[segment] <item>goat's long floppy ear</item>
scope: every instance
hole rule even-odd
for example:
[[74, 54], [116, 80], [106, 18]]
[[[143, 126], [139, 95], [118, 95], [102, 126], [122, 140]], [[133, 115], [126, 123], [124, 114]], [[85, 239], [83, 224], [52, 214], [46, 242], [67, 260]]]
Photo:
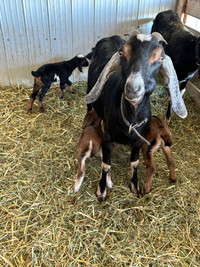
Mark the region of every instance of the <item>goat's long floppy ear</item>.
[[172, 108], [175, 113], [180, 117], [182, 118], [186, 118], [187, 116], [187, 110], [186, 108], [180, 92], [178, 79], [172, 62], [170, 57], [166, 55], [162, 63], [161, 68], [162, 72], [164, 75], [165, 80], [168, 85], [168, 86], [170, 93], [172, 104]]
[[82, 72], [83, 72], [82, 69], [82, 61], [81, 60], [77, 55], [76, 59], [76, 63], [79, 71]]
[[77, 64], [77, 66], [80, 72], [84, 72], [82, 70], [82, 65], [80, 61], [78, 61]]
[[104, 86], [106, 82], [114, 71], [119, 68], [120, 62], [120, 56], [119, 52], [116, 52], [111, 58], [110, 60], [105, 66], [98, 79], [96, 83], [90, 92], [86, 95], [85, 99], [85, 103], [88, 104], [95, 102], [99, 97], [100, 96]]

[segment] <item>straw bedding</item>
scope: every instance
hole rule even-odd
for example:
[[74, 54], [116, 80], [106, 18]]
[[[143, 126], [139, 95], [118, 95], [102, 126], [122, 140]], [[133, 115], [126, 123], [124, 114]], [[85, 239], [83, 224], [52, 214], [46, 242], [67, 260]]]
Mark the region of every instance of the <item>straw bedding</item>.
[[[173, 137], [173, 145], [172, 150], [176, 165], [177, 183], [173, 184], [168, 179], [169, 172], [162, 152], [158, 151], [155, 157], [157, 170], [153, 183], [151, 192], [143, 197], [138, 198], [131, 193], [128, 187], [130, 180], [130, 166], [129, 161], [130, 151], [127, 147], [119, 146], [112, 156], [112, 177], [114, 184], [114, 188], [107, 191], [107, 200], [100, 205], [95, 195], [100, 173], [100, 158], [96, 157], [88, 160], [86, 164], [86, 176], [80, 191], [75, 194], [70, 191], [76, 177], [77, 163], [76, 157], [77, 143], [86, 109], [83, 99], [86, 91], [86, 83], [73, 84], [77, 94], [72, 94], [66, 91], [64, 101], [58, 100], [59, 90], [56, 86], [50, 91], [44, 99], [45, 113], [39, 113], [35, 103], [32, 114], [26, 114], [26, 108], [31, 90], [22, 86], [18, 86], [11, 88], [1, 88], [0, 93], [1, 126], [0, 145], [0, 266], [199, 266], [200, 260], [200, 142], [200, 114], [198, 109], [186, 94], [184, 97], [189, 113], [188, 117], [183, 120], [173, 115], [170, 127]], [[159, 85], [152, 98], [152, 104], [153, 114], [163, 116], [166, 110], [167, 96], [165, 89]], [[145, 176], [145, 167], [141, 159], [139, 170], [140, 184], [144, 184]]]

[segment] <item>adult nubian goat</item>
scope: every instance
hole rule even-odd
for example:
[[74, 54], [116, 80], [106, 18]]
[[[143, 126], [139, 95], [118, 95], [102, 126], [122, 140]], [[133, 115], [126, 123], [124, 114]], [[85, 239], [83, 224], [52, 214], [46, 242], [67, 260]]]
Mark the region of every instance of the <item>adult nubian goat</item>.
[[85, 100], [90, 110], [92, 105], [98, 115], [104, 122], [104, 134], [102, 146], [103, 158], [101, 169], [101, 176], [97, 191], [97, 196], [99, 201], [103, 201], [106, 196], [107, 175], [109, 174], [111, 163], [110, 154], [113, 142], [131, 146], [131, 154], [130, 158], [132, 174], [130, 188], [133, 193], [139, 194], [138, 185], [137, 169], [139, 161], [139, 153], [143, 140], [142, 136], [147, 132], [150, 124], [151, 116], [150, 96], [156, 86], [156, 79], [159, 67], [162, 68], [170, 90], [172, 99], [172, 106], [175, 113], [183, 119], [188, 115], [179, 89], [177, 77], [170, 58], [165, 55], [162, 44], [165, 41], [160, 34], [154, 33], [146, 35], [134, 32], [130, 39], [126, 42], [118, 36], [114, 36], [100, 40], [95, 46], [88, 74], [88, 88]]
[[[200, 66], [200, 38], [192, 34], [184, 25], [181, 21], [177, 13], [171, 10], [167, 10], [169, 11], [164, 11], [159, 13], [156, 17], [153, 24], [152, 28], [152, 32], [159, 32], [165, 39], [168, 43], [165, 48], [165, 53], [171, 57], [173, 64], [177, 74], [178, 79], [180, 83], [180, 89], [183, 95], [186, 85], [189, 79], [193, 77], [193, 76]], [[169, 101], [167, 113], [165, 118], [169, 119], [171, 115], [171, 102]]]

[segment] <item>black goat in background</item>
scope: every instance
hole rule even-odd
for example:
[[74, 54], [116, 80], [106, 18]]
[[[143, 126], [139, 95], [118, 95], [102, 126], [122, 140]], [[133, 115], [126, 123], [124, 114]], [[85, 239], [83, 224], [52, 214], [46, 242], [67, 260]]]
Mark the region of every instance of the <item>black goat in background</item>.
[[175, 113], [184, 119], [188, 115], [180, 92], [177, 77], [170, 58], [165, 55], [162, 42], [166, 42], [159, 33], [154, 33], [147, 35], [136, 33], [126, 42], [118, 36], [114, 36], [100, 40], [95, 46], [88, 74], [88, 93], [84, 100], [88, 105], [88, 111], [93, 106], [98, 115], [104, 122], [104, 134], [102, 146], [103, 158], [100, 181], [97, 191], [97, 196], [100, 202], [106, 198], [106, 185], [112, 180], [106, 178], [110, 172], [111, 162], [110, 155], [113, 142], [131, 146], [131, 158], [130, 156], [132, 174], [130, 188], [133, 193], [139, 194], [138, 185], [137, 169], [139, 161], [139, 151], [144, 140], [142, 136], [148, 131], [151, 119], [150, 95], [154, 90], [156, 86], [156, 79], [159, 68], [162, 68], [170, 90], [172, 99], [172, 107]]
[[78, 54], [78, 55], [71, 59], [71, 60], [55, 63], [46, 64], [42, 66], [36, 71], [32, 71], [31, 73], [34, 77], [34, 85], [32, 94], [31, 94], [27, 109], [29, 113], [30, 112], [32, 111], [32, 106], [36, 97], [40, 90], [41, 90], [41, 92], [39, 96], [39, 100], [38, 105], [40, 111], [43, 112], [44, 110], [43, 104], [42, 102], [45, 95], [50, 87], [52, 82], [59, 81], [60, 81], [60, 98], [62, 99], [64, 96], [65, 83], [69, 86], [71, 92], [73, 92], [71, 80], [70, 82], [69, 77], [71, 75], [75, 68], [78, 68], [81, 73], [82, 71], [82, 67], [86, 67], [89, 65], [87, 59], [82, 54]]
[[[168, 43], [165, 47], [165, 53], [171, 57], [173, 64], [177, 74], [178, 79], [180, 83], [180, 89], [183, 95], [184, 94], [185, 88], [187, 83], [189, 79], [193, 77], [193, 76], [200, 66], [200, 38], [192, 34], [184, 25], [181, 21], [177, 13], [171, 10], [167, 10], [169, 11], [164, 11], [159, 13], [156, 17], [153, 24], [151, 32], [159, 32], [164, 38]], [[171, 115], [171, 101], [169, 100], [168, 108], [166, 118], [169, 119]]]

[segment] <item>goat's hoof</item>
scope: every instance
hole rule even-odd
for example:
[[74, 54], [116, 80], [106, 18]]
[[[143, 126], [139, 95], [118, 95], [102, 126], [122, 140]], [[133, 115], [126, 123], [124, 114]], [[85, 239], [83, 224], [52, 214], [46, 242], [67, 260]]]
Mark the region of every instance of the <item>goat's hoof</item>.
[[72, 93], [74, 94], [76, 92], [73, 88], [71, 92]]
[[106, 189], [105, 189], [102, 194], [101, 189], [99, 185], [96, 193], [97, 198], [100, 203], [104, 201], [106, 197]]
[[170, 181], [173, 183], [176, 183], [177, 179], [176, 181], [176, 178], [170, 177]]
[[31, 109], [27, 109], [27, 113], [29, 114], [32, 113], [32, 107]]
[[45, 111], [44, 107], [40, 107], [42, 108], [39, 108], [39, 110], [41, 113], [45, 112]]
[[141, 187], [139, 191], [139, 193], [142, 197], [143, 195], [144, 197], [145, 193], [144, 187]]
[[129, 187], [130, 191], [136, 195], [138, 197], [139, 197], [139, 193], [138, 189], [136, 189], [134, 185], [131, 183], [130, 183]]
[[142, 187], [140, 190], [140, 195], [143, 196], [149, 193], [150, 191], [150, 189], [148, 190], [145, 189], [145, 187]]
[[167, 118], [169, 117], [165, 117], [165, 121], [168, 126], [169, 126], [171, 119], [171, 117]]
[[71, 190], [73, 193], [77, 193], [79, 190], [81, 186], [81, 185], [76, 183], [72, 186]]
[[101, 196], [97, 198], [100, 204], [105, 200], [102, 196]]

